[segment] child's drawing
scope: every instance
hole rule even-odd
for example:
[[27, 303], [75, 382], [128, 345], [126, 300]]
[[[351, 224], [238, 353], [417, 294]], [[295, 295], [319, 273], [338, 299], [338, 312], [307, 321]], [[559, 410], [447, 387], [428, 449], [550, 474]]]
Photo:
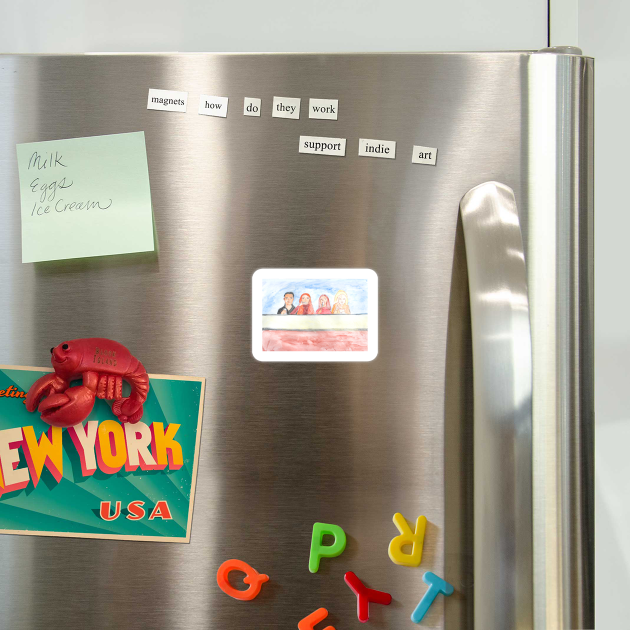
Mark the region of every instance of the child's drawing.
[[319, 297], [319, 307], [315, 314], [322, 315], [328, 315], [332, 314], [330, 306], [330, 301], [327, 295], [324, 294]]
[[351, 314], [347, 293], [343, 290], [339, 290], [335, 296], [334, 305], [333, 304], [332, 314]]
[[253, 353], [258, 360], [271, 361], [372, 360], [377, 354], [377, 276], [372, 270], [309, 269], [260, 269], [253, 276]]
[[293, 314], [298, 315], [311, 315], [315, 314], [312, 303], [310, 294], [304, 292], [300, 297], [300, 303], [299, 305]]

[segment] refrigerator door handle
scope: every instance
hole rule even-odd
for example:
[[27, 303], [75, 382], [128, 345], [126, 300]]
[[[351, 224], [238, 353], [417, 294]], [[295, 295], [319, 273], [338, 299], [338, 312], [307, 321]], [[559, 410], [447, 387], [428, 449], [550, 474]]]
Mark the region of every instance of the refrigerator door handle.
[[485, 630], [504, 630], [533, 627], [532, 484], [532, 352], [525, 258], [518, 212], [512, 188], [497, 182], [486, 182], [470, 190], [460, 202], [469, 280], [472, 329], [474, 400], [474, 627]]

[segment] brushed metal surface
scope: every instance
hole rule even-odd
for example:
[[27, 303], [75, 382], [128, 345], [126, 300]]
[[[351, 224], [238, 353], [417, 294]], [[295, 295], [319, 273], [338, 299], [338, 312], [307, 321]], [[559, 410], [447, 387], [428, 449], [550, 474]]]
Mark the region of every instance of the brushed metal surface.
[[[0, 536], [0, 623], [12, 628], [290, 628], [313, 609], [326, 605], [336, 628], [358, 626], [355, 598], [343, 583], [343, 572], [353, 570], [371, 586], [394, 594], [391, 607], [373, 607], [370, 623], [376, 628], [403, 628], [426, 587], [421, 578], [424, 569], [445, 576], [457, 589], [447, 603], [438, 597], [423, 627], [467, 628], [472, 625], [472, 412], [469, 308], [457, 209], [464, 193], [483, 181], [500, 180], [514, 189], [528, 247], [529, 179], [529, 53], [357, 55], [178, 55], [0, 56], [0, 363], [43, 365], [55, 339], [85, 336], [110, 336], [127, 345], [152, 373], [205, 375], [207, 390], [191, 544], [181, 545]], [[15, 159], [16, 142], [145, 130], [158, 246], [158, 253], [25, 265], [20, 264], [19, 190]], [[379, 275], [379, 356], [366, 364], [259, 364], [250, 350], [251, 274], [260, 267], [369, 267]], [[421, 569], [394, 566], [387, 557], [387, 543], [396, 533], [390, 518], [398, 510], [411, 519], [422, 513], [429, 519]], [[228, 598], [215, 586], [218, 564], [235, 555], [270, 575], [271, 581], [256, 600], [246, 605]], [[315, 576], [306, 570], [311, 526], [315, 520], [340, 524], [348, 532], [348, 547], [341, 559], [325, 563]], [[339, 98], [339, 121], [272, 119], [269, 110], [273, 95], [301, 97], [303, 113], [309, 97]], [[298, 155], [298, 135], [347, 137], [346, 158]], [[189, 91], [188, 114], [146, 111], [148, 87]], [[397, 140], [397, 160], [358, 158], [358, 137]], [[196, 110], [199, 94], [228, 95], [231, 107], [227, 119], [198, 116]], [[411, 165], [412, 144], [439, 147], [437, 167]], [[241, 116], [243, 96], [263, 98], [262, 118]]]
[[530, 124], [528, 138], [528, 227], [531, 235], [526, 247], [533, 347], [534, 543], [535, 628], [594, 628], [594, 501], [593, 478], [594, 449], [593, 348], [593, 61], [576, 56], [541, 53], [530, 56], [528, 71]]
[[472, 330], [474, 389], [474, 627], [486, 630], [501, 630], [507, 628], [531, 628], [533, 624], [532, 535], [532, 350], [525, 256], [518, 212], [513, 191], [499, 182], [486, 182], [466, 193], [460, 204], [468, 267]]

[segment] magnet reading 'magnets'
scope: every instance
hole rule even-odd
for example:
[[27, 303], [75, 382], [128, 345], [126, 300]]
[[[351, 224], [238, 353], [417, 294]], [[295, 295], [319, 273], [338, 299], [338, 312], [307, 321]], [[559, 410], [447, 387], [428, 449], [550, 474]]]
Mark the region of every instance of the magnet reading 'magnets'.
[[[149, 378], [141, 362], [130, 353], [122, 344], [103, 338], [87, 338], [67, 341], [51, 349], [51, 362], [55, 373], [44, 375], [32, 385], [27, 394], [26, 407], [28, 411], [40, 410], [42, 420], [53, 426], [69, 427], [80, 423], [87, 418], [93, 408], [96, 397], [114, 401], [111, 409], [121, 422], [137, 423], [143, 415], [143, 405], [149, 392]], [[124, 398], [122, 392], [123, 378], [131, 385], [131, 395]], [[70, 387], [71, 380], [82, 377], [83, 385]]]

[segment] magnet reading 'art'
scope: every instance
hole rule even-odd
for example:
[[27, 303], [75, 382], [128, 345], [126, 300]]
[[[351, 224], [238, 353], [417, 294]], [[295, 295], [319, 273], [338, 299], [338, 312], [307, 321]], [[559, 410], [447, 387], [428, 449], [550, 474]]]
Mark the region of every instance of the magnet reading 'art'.
[[[401, 533], [391, 541], [388, 550], [389, 557], [395, 564], [416, 567], [421, 563], [424, 537], [426, 528], [427, 520], [425, 516], [419, 516], [416, 523], [415, 534], [411, 529], [402, 514], [396, 513], [393, 518], [393, 521]], [[412, 545], [412, 552], [408, 554], [401, 551], [405, 545]]]
[[[236, 559], [232, 559], [224, 562], [219, 568], [217, 574], [217, 582], [222, 591], [231, 597], [243, 601], [250, 601], [257, 597], [260, 592], [263, 583], [269, 581], [269, 576], [259, 573], [245, 562]], [[231, 571], [241, 571], [247, 575], [242, 581], [251, 586], [246, 590], [240, 590], [232, 587], [229, 581], [228, 576]]]
[[[42, 420], [53, 426], [68, 427], [84, 422], [92, 410], [96, 397], [114, 401], [112, 410], [121, 422], [137, 423], [142, 417], [144, 404], [149, 390], [149, 378], [141, 362], [121, 344], [105, 338], [87, 338], [64, 342], [51, 349], [51, 361], [54, 372], [38, 379], [29, 389], [26, 399], [26, 409], [31, 412], [39, 410]], [[122, 390], [123, 378], [131, 385], [130, 397], [123, 397]], [[70, 381], [81, 377], [84, 384], [70, 388]]]

